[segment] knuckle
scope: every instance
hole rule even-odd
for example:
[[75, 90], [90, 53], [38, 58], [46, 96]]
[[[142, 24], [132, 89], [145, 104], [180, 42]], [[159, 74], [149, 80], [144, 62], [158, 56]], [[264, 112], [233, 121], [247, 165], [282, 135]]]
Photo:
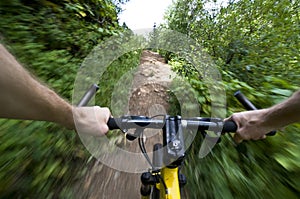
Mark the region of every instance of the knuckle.
[[101, 110], [106, 114], [110, 114], [110, 112], [109, 108], [105, 107], [101, 108]]
[[102, 134], [106, 134], [109, 130], [109, 129], [107, 125], [102, 125], [100, 130]]

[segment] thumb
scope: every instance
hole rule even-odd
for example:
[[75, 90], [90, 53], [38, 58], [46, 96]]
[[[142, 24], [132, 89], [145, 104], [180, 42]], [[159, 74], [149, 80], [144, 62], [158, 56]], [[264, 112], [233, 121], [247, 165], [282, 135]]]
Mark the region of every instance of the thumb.
[[243, 140], [243, 139], [239, 133], [235, 133], [233, 139], [236, 144], [240, 144]]

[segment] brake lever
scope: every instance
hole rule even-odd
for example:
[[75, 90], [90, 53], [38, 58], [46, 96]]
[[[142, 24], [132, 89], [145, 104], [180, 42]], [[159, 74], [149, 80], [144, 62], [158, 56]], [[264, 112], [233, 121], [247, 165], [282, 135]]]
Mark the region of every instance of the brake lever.
[[79, 107], [86, 106], [91, 99], [92, 99], [99, 88], [98, 85], [94, 84], [92, 84], [90, 88], [88, 90], [83, 96], [79, 102], [77, 106]]
[[140, 137], [140, 136], [144, 130], [145, 129], [139, 128], [137, 128], [133, 134], [126, 133], [126, 139], [130, 141], [132, 141], [139, 137]]

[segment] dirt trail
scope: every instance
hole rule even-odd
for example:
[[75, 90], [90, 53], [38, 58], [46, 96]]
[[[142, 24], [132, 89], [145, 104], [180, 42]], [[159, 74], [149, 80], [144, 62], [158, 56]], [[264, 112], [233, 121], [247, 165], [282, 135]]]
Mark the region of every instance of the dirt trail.
[[[175, 75], [171, 70], [170, 66], [166, 64], [163, 58], [159, 54], [149, 51], [143, 51], [139, 67], [134, 77], [132, 89], [129, 104], [129, 113], [132, 115], [138, 115], [153, 116], [161, 114], [166, 114], [168, 109], [168, 101], [169, 97], [167, 93], [168, 84]], [[112, 169], [100, 163], [96, 163], [82, 182], [83, 187], [81, 189], [78, 198], [112, 199], [132, 199], [139, 198], [140, 180], [140, 174], [126, 173]], [[147, 138], [146, 145], [147, 151], [151, 150], [154, 142], [159, 141], [160, 132], [155, 132], [151, 138]], [[137, 153], [140, 152], [137, 140], [131, 142], [127, 142], [126, 148]]]

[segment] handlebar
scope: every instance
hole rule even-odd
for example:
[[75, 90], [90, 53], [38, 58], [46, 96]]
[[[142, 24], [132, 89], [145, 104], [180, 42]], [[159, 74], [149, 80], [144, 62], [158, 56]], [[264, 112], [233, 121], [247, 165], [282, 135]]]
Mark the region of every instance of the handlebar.
[[[143, 116], [124, 116], [120, 118], [110, 118], [108, 122], [108, 126], [110, 130], [117, 129], [121, 129], [121, 130], [134, 128], [135, 129], [139, 128], [142, 129], [148, 128], [161, 129], [166, 125], [164, 120], [153, 119]], [[234, 121], [224, 121], [218, 118], [193, 118], [189, 119], [182, 119], [181, 121], [183, 128], [189, 129], [206, 130], [211, 130], [224, 133], [227, 132], [236, 132], [237, 126]], [[95, 94], [99, 88], [96, 84], [93, 84], [85, 94], [82, 98], [78, 104], [78, 108], [79, 107], [87, 105], [90, 100]], [[258, 110], [239, 90], [234, 95], [244, 107], [248, 110]], [[269, 136], [275, 135], [277, 131], [273, 131], [267, 134]]]
[[[161, 129], [163, 128], [165, 124], [165, 120], [161, 119], [153, 119], [142, 116], [123, 116], [125, 117], [117, 118], [110, 118], [108, 122], [108, 126], [110, 130], [119, 129], [123, 130], [124, 129], [129, 130], [127, 129], [146, 128]], [[228, 132], [234, 132], [237, 130], [237, 126], [234, 121], [225, 121], [225, 122], [218, 118], [192, 118], [190, 119], [182, 119], [181, 122], [183, 128], [188, 129], [205, 130], [209, 130], [218, 131], [223, 133]]]
[[[107, 124], [110, 130], [119, 129], [123, 130], [142, 128], [162, 129], [165, 124], [165, 120], [152, 119], [144, 116], [124, 116], [120, 118], [110, 118]], [[237, 130], [237, 126], [234, 121], [225, 121], [225, 122], [218, 118], [192, 118], [190, 119], [182, 119], [181, 121], [183, 128], [189, 129], [206, 130], [211, 130], [221, 132], [223, 133], [228, 132], [234, 132]], [[96, 84], [93, 84], [80, 100], [77, 106], [80, 107], [87, 105], [90, 100], [95, 94], [99, 88]], [[136, 139], [129, 135], [127, 138], [130, 140]]]

